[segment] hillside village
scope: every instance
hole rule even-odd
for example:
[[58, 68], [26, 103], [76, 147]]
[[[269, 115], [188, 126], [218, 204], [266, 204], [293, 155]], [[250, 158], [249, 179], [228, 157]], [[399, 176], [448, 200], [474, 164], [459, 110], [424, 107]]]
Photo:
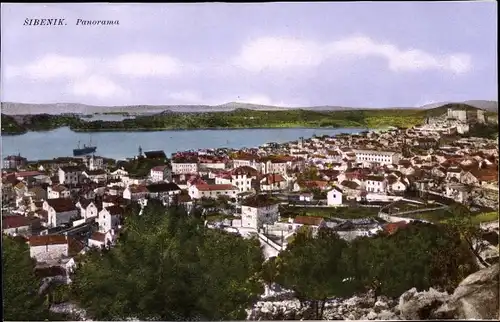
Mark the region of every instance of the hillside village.
[[[70, 273], [76, 266], [77, 257], [92, 247], [112, 248], [124, 227], [124, 217], [142, 215], [133, 211], [135, 203], [143, 207], [153, 198], [170, 207], [177, 206], [184, 207], [188, 213], [201, 212], [208, 227], [227, 230], [246, 236], [257, 235], [265, 249], [267, 258], [276, 256], [286, 247], [300, 227], [309, 226], [315, 231], [320, 227], [331, 227], [343, 238], [351, 240], [359, 236], [375, 235], [379, 231], [391, 232], [402, 228], [410, 221], [440, 222], [451, 217], [448, 207], [457, 202], [468, 207], [486, 234], [498, 234], [498, 140], [456, 136], [467, 132], [471, 122], [488, 122], [483, 117], [472, 117], [470, 113], [448, 112], [445, 116], [427, 120], [425, 125], [409, 129], [391, 128], [384, 131], [307, 138], [285, 143], [268, 143], [258, 147], [238, 150], [216, 149], [177, 152], [169, 157], [162, 151], [144, 151], [139, 147], [138, 155], [124, 161], [117, 161], [93, 155], [77, 158], [63, 157], [51, 160], [28, 160], [19, 155], [7, 156], [3, 159], [2, 182], [2, 230], [4, 234], [24, 237], [30, 248], [30, 254], [37, 262], [37, 273], [49, 280], [60, 280], [68, 284]], [[488, 245], [483, 257], [490, 262], [498, 261], [498, 238], [484, 238]]]

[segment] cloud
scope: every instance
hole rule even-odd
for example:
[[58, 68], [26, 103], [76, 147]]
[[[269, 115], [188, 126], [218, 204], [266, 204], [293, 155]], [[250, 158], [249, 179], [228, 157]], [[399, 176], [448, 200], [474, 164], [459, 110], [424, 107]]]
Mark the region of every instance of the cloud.
[[188, 66], [177, 59], [167, 55], [163, 55], [144, 53], [130, 53], [118, 57], [114, 62], [110, 64], [111, 71], [118, 74], [134, 77], [147, 77], [170, 76], [179, 74], [188, 68], [195, 69], [191, 66]]
[[70, 92], [77, 96], [91, 96], [99, 98], [112, 98], [120, 96], [121, 99], [128, 94], [124, 89], [115, 83], [111, 80], [105, 77], [97, 75], [93, 75], [91, 76], [80, 80], [76, 82], [70, 86]]
[[329, 43], [323, 44], [305, 40], [292, 38], [279, 38], [268, 37], [256, 39], [244, 45], [237, 57], [232, 60], [233, 64], [252, 72], [261, 72], [267, 70], [281, 70], [304, 67], [316, 67], [330, 59], [340, 58], [363, 59], [376, 57], [385, 59], [390, 70], [396, 72], [412, 72], [428, 70], [440, 70], [457, 74], [467, 73], [472, 67], [472, 61], [469, 55], [461, 53], [455, 53], [447, 55], [434, 55], [419, 49], [401, 49], [390, 43], [379, 43], [365, 36], [353, 36]]
[[86, 61], [80, 58], [53, 54], [49, 54], [30, 64], [23, 66], [7, 66], [5, 75], [7, 78], [18, 77], [23, 77], [31, 79], [37, 79], [42, 80], [60, 78], [66, 78], [77, 77], [83, 75], [88, 71], [89, 67]]
[[321, 46], [312, 42], [293, 39], [265, 37], [250, 42], [244, 45], [239, 56], [234, 59], [233, 63], [248, 70], [258, 72], [267, 69], [287, 69], [291, 67], [308, 67], [320, 65], [324, 58], [322, 54]]

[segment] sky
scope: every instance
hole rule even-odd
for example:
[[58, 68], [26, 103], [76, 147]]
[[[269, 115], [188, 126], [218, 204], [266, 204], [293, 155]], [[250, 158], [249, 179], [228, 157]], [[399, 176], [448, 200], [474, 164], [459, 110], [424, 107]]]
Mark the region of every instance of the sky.
[[[376, 2], [258, 3], [237, 4], [219, 3], [175, 4], [1, 4], [1, 101], [6, 102], [43, 103], [80, 103], [94, 105], [157, 105], [198, 104], [216, 105], [231, 102], [240, 102], [291, 107], [331, 105], [357, 107], [412, 107], [441, 101], [497, 100], [497, 5], [495, 1], [475, 2]], [[25, 19], [65, 19], [62, 26], [26, 26]], [[78, 19], [86, 21], [119, 21], [112, 25], [77, 25]]]

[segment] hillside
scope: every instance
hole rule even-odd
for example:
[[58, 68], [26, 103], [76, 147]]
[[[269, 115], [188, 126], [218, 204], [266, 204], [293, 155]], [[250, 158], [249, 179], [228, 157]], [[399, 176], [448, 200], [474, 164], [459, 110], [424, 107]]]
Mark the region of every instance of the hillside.
[[[7, 115], [50, 114], [54, 115], [71, 113], [78, 114], [126, 113], [139, 115], [156, 114], [166, 111], [190, 113], [215, 112], [229, 112], [238, 109], [244, 109], [258, 111], [283, 111], [297, 109], [322, 112], [333, 111], [374, 110], [412, 110], [433, 109], [450, 103], [447, 102], [429, 104], [419, 108], [401, 107], [374, 108], [333, 106], [329, 105], [321, 106], [297, 107], [285, 107], [235, 102], [231, 102], [224, 104], [215, 106], [203, 105], [141, 105], [119, 106], [98, 106], [73, 103], [35, 104], [5, 102], [1, 104], [1, 112]], [[496, 101], [474, 100], [460, 103], [458, 104], [465, 104], [488, 111], [498, 112], [498, 104]]]
[[450, 104], [463, 104], [471, 106], [480, 109], [490, 112], [494, 112], [498, 113], [498, 102], [496, 101], [482, 100], [468, 100], [470, 101], [458, 102], [443, 102], [433, 103], [421, 106], [420, 109], [424, 109], [428, 110], [437, 108]]

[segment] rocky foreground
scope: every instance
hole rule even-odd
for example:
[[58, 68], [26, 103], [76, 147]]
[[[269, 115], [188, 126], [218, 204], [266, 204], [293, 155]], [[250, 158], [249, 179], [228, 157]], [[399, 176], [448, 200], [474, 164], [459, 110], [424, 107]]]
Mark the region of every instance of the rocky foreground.
[[[325, 320], [418, 320], [441, 319], [500, 319], [499, 308], [499, 263], [470, 275], [459, 284], [452, 294], [431, 289], [419, 293], [415, 288], [409, 290], [396, 299], [392, 299], [382, 296], [376, 298], [370, 293], [345, 299], [332, 299], [326, 303], [323, 318]], [[311, 309], [301, 306], [299, 301], [293, 298], [291, 291], [271, 289], [268, 288], [261, 301], [257, 302], [252, 309], [248, 310], [247, 320], [309, 320], [315, 318]], [[85, 311], [71, 304], [65, 303], [51, 306], [51, 311], [70, 314], [81, 320], [89, 320], [86, 316]]]
[[[419, 292], [414, 288], [401, 295], [399, 299], [392, 299], [382, 296], [375, 298], [371, 293], [346, 299], [332, 299], [326, 302], [323, 319], [328, 320], [416, 320], [439, 319], [499, 319], [499, 264], [495, 265], [472, 274], [462, 281], [452, 294], [431, 289], [427, 291]], [[289, 291], [266, 296], [255, 305], [253, 309], [247, 311], [248, 315], [247, 320], [309, 320], [315, 318], [314, 313], [308, 307], [302, 307], [297, 299], [286, 299], [291, 297]]]

